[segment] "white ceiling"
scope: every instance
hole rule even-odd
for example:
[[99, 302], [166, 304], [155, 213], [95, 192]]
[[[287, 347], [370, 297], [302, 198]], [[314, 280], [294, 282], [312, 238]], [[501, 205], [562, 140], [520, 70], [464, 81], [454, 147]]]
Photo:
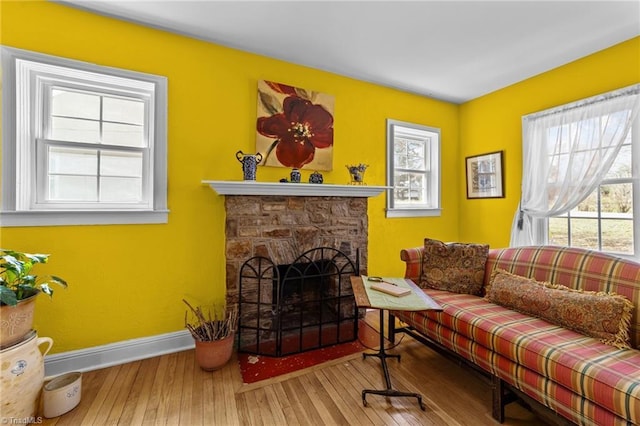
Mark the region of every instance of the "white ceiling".
[[640, 35], [640, 0], [614, 1], [318, 1], [212, 1], [129, 0], [125, 1], [71, 0], [60, 2], [239, 49], [459, 104]]

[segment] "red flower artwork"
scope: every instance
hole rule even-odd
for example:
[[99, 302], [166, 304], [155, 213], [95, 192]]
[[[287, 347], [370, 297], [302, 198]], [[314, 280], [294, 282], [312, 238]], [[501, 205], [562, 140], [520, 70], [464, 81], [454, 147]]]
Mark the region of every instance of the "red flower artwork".
[[[290, 86], [271, 82], [264, 82], [270, 90], [259, 90], [259, 106], [272, 115], [258, 117], [257, 124], [257, 133], [267, 138], [270, 144], [265, 151], [265, 165], [274, 150], [278, 165], [295, 168], [300, 168], [312, 162], [316, 155], [316, 150], [332, 147], [333, 143], [333, 115], [322, 105], [311, 100], [318, 94]], [[285, 94], [284, 100], [280, 102], [278, 94]], [[330, 165], [324, 169], [331, 169]]]
[[277, 92], [289, 95], [293, 95], [298, 96], [298, 94], [293, 86], [281, 84], [282, 83], [276, 83], [268, 81], [264, 82], [272, 89]]

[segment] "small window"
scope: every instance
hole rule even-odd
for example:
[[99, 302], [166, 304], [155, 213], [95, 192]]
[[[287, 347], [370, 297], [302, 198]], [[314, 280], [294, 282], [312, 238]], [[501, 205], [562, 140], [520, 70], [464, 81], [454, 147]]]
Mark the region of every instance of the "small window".
[[3, 94], [4, 113], [3, 120], [7, 125], [3, 131], [3, 188], [2, 221], [4, 226], [19, 226], [130, 223], [163, 223], [167, 221], [166, 196], [166, 78], [105, 67], [3, 47], [2, 52], [4, 69], [3, 86], [11, 89]]
[[387, 217], [440, 216], [440, 163], [439, 159], [440, 137], [440, 129], [393, 120], [387, 120], [387, 185], [394, 188], [388, 191], [387, 202]]

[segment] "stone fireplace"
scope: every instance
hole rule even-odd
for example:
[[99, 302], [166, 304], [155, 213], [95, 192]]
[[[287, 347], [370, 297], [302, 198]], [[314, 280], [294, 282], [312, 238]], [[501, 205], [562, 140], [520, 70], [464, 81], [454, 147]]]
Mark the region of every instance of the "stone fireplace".
[[[206, 181], [218, 194], [225, 195], [226, 273], [227, 302], [236, 304], [242, 300], [240, 322], [250, 323], [262, 321], [262, 325], [251, 327], [259, 334], [273, 334], [269, 326], [285, 316], [286, 308], [277, 307], [278, 314], [271, 319], [265, 320], [272, 308], [270, 300], [263, 300], [267, 294], [275, 296], [278, 285], [275, 275], [285, 275], [285, 271], [305, 253], [320, 248], [328, 248], [336, 250], [355, 266], [349, 274], [365, 274], [367, 269], [368, 219], [367, 215], [368, 197], [381, 193], [386, 187], [316, 184], [298, 184]], [[244, 270], [247, 261], [257, 257], [273, 265], [273, 275], [264, 280], [253, 277], [247, 281]], [[325, 289], [317, 291], [318, 296], [313, 303], [341, 305], [338, 310], [344, 310], [345, 294], [335, 295]], [[339, 282], [340, 288], [349, 282], [345, 275], [337, 277], [321, 278], [325, 284]], [[351, 314], [345, 315], [343, 311], [337, 315], [350, 317], [358, 322], [352, 307]], [[257, 281], [258, 300], [254, 303], [255, 295], [246, 292], [256, 292], [256, 286], [252, 281]], [[238, 291], [242, 279], [244, 284], [242, 298]], [[324, 269], [313, 264], [319, 259], [312, 259], [313, 269]], [[307, 286], [313, 278], [303, 278]], [[330, 328], [324, 322], [318, 327]], [[300, 322], [300, 329], [308, 327]], [[343, 327], [338, 323], [335, 328]]]
[[367, 233], [368, 227], [367, 198], [278, 196], [265, 196], [227, 196], [225, 202], [226, 218], [226, 250], [227, 298], [229, 303], [238, 302], [238, 275], [241, 265], [248, 259], [254, 256], [262, 256], [272, 260], [277, 265], [289, 265], [301, 254], [315, 247], [334, 247], [353, 259], [359, 249], [361, 273], [367, 270]]

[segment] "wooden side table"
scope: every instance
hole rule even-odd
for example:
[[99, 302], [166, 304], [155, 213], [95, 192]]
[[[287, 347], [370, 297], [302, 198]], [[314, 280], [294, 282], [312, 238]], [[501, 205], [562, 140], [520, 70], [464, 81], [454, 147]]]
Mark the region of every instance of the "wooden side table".
[[380, 359], [386, 385], [386, 389], [363, 389], [362, 394], [363, 405], [367, 407], [366, 394], [372, 394], [390, 397], [413, 397], [417, 398], [420, 408], [425, 410], [421, 395], [417, 393], [405, 392], [393, 389], [386, 360], [388, 358], [396, 358], [400, 360], [400, 354], [390, 354], [386, 352], [384, 343], [384, 310], [403, 310], [414, 311], [431, 309], [432, 310], [442, 310], [442, 307], [427, 295], [410, 279], [400, 278], [382, 278], [386, 282], [401, 287], [409, 288], [412, 290], [410, 294], [398, 297], [385, 294], [370, 288], [371, 283], [366, 276], [352, 276], [351, 281], [356, 303], [359, 308], [370, 308], [379, 309], [380, 345], [379, 350], [374, 353], [363, 353], [363, 360], [367, 357], [376, 357]]

